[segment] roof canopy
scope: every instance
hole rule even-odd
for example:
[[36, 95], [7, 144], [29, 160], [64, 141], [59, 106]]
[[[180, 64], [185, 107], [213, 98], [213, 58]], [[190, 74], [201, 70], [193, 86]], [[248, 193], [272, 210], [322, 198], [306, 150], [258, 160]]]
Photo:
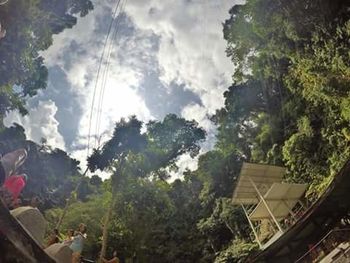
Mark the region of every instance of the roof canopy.
[[261, 194], [265, 195], [274, 183], [280, 183], [282, 180], [285, 173], [285, 168], [276, 166], [261, 164], [243, 163], [237, 185], [234, 191], [233, 196], [233, 204], [258, 204], [260, 200], [259, 199], [255, 190], [251, 182], [252, 180], [256, 186]]
[[[307, 184], [294, 184], [274, 183], [268, 191], [264, 196], [266, 202], [272, 213], [277, 220], [283, 219], [287, 217], [298, 201], [303, 195], [307, 187]], [[249, 218], [253, 221], [264, 219], [270, 219], [271, 217], [265, 205], [261, 200], [249, 216]]]

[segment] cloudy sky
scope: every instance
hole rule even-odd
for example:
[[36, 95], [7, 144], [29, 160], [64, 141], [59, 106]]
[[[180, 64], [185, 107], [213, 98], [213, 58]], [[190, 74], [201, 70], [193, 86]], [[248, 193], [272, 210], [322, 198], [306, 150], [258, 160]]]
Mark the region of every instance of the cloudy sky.
[[[117, 0], [99, 0], [94, 3], [96, 9], [84, 18], [79, 18], [76, 26], [54, 37], [54, 44], [43, 55], [49, 71], [49, 79], [48, 88], [28, 102], [30, 110], [29, 116], [21, 117], [15, 112], [10, 114], [5, 122], [8, 126], [13, 122], [21, 123], [25, 128], [29, 139], [39, 142], [42, 137], [46, 138], [49, 144], [66, 150], [82, 162], [86, 157], [92, 101], [95, 89], [95, 101], [92, 113], [91, 135], [106, 140], [116, 121], [123, 117], [137, 115], [140, 120], [160, 119], [168, 113], [175, 113], [188, 119], [196, 119], [209, 133], [207, 141], [203, 146], [204, 151], [212, 147], [215, 134], [215, 128], [207, 117], [223, 105], [223, 92], [231, 83], [232, 64], [225, 54], [225, 42], [222, 35], [222, 22], [228, 18], [228, 10], [240, 0], [122, 0], [118, 10], [119, 18], [115, 18], [114, 29], [117, 24], [117, 31], [115, 42], [111, 34], [105, 50], [104, 62], [97, 78], [100, 59]], [[181, 157], [180, 164], [183, 170], [187, 165], [194, 170], [196, 164], [187, 157]], [[90, 146], [95, 147], [97, 143], [93, 136]], [[106, 63], [110, 51], [110, 63]], [[101, 91], [105, 80], [104, 93]], [[108, 67], [108, 74], [104, 73]]]

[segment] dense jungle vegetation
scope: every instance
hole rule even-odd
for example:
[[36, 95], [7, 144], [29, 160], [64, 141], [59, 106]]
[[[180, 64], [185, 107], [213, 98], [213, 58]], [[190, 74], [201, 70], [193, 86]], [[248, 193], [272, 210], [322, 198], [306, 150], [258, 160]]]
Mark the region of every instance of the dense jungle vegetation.
[[[216, 262], [238, 262], [257, 247], [251, 238], [248, 224], [240, 208], [232, 205], [231, 197], [243, 161], [280, 165], [289, 168], [285, 180], [310, 184], [307, 195], [311, 202], [319, 196], [350, 155], [350, 2], [343, 0], [247, 0], [245, 4], [233, 6], [223, 26], [223, 35], [227, 42], [227, 56], [232, 59], [232, 84], [224, 94], [226, 104], [211, 117], [218, 128], [217, 141], [213, 150], [199, 156], [198, 170], [184, 172], [182, 180], [168, 181], [170, 172], [176, 170], [176, 159], [183, 154], [198, 155], [205, 133], [196, 122], [185, 120], [172, 114], [159, 121], [146, 122], [147, 130], [141, 132], [143, 123], [133, 117], [116, 121], [113, 137], [100, 149], [95, 149], [88, 159], [90, 171], [103, 170], [111, 173], [111, 179], [103, 181], [97, 176], [83, 177], [78, 162], [61, 150], [52, 148], [43, 141], [42, 145], [26, 140], [24, 129], [18, 125], [9, 128], [1, 127], [0, 140], [0, 152], [4, 153], [15, 148], [25, 146], [29, 148], [29, 158], [22, 169], [31, 176], [22, 198], [29, 199], [36, 194], [42, 201], [39, 207], [45, 214], [53, 229], [61, 214], [68, 198], [70, 202], [65, 219], [60, 227], [62, 232], [83, 222], [88, 225], [88, 238], [83, 254], [90, 258], [97, 258], [101, 249], [109, 255], [116, 247], [121, 259], [135, 258], [140, 262]], [[4, 9], [0, 9], [1, 24], [7, 28], [8, 36], [0, 41], [0, 113], [4, 116], [9, 110], [18, 109], [26, 115], [25, 101], [28, 96], [34, 96], [38, 89], [45, 88], [48, 73], [38, 52], [52, 45], [52, 36], [77, 23], [74, 14], [85, 15], [94, 8], [90, 1], [68, 1], [17, 0]]]

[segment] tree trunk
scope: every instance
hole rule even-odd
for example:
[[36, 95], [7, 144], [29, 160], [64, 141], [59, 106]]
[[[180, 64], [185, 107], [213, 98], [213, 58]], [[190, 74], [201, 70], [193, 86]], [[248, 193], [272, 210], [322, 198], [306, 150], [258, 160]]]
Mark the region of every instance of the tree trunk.
[[109, 207], [106, 213], [105, 219], [103, 225], [102, 243], [100, 255], [100, 262], [104, 262], [102, 260], [105, 256], [107, 247], [108, 235], [108, 228], [112, 213], [114, 205], [114, 193], [112, 193], [112, 199], [110, 203]]
[[[120, 162], [116, 172], [115, 171], [114, 177], [112, 174], [112, 190], [111, 201], [108, 209], [106, 213], [104, 222], [103, 226], [102, 243], [100, 255], [99, 262], [103, 262], [103, 260], [102, 260], [105, 256], [107, 248], [108, 234], [108, 228], [109, 224], [112, 214], [113, 209], [115, 205], [116, 195], [118, 184], [119, 186], [121, 171], [121, 167], [122, 167], [124, 163], [124, 159], [122, 158]], [[119, 174], [119, 177], [115, 176]]]
[[72, 197], [68, 197], [70, 198], [66, 201], [66, 204], [64, 208], [63, 212], [57, 223], [55, 228], [59, 231], [59, 229], [67, 212], [68, 210], [69, 205], [71, 202]]

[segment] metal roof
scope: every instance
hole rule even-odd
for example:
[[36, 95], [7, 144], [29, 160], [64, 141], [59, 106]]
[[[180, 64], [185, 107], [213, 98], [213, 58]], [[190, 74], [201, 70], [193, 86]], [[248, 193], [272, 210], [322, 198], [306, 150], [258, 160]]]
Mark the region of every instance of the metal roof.
[[349, 196], [350, 182], [350, 159], [346, 163], [334, 178], [332, 182], [319, 199], [310, 207], [308, 209], [298, 221], [290, 228], [275, 242], [265, 249], [256, 253], [252, 253], [246, 260], [248, 262], [262, 262], [266, 263], [293, 262], [309, 250], [308, 244], [314, 244], [317, 242], [337, 225], [343, 217], [348, 217], [350, 209], [350, 200]]
[[[307, 187], [307, 184], [296, 184], [278, 183], [274, 183], [268, 191], [264, 196], [264, 198], [270, 209], [272, 213], [277, 220], [281, 220], [287, 217], [298, 201], [304, 194]], [[270, 219], [271, 216], [266, 207], [261, 200], [258, 204], [248, 217], [253, 221], [265, 219]]]
[[233, 204], [258, 204], [260, 200], [257, 196], [256, 192], [251, 182], [252, 179], [262, 195], [266, 194], [271, 187], [274, 183], [280, 183], [282, 180], [286, 170], [284, 167], [275, 166], [271, 165], [259, 164], [248, 163], [244, 162], [242, 166], [238, 182], [233, 194]]

